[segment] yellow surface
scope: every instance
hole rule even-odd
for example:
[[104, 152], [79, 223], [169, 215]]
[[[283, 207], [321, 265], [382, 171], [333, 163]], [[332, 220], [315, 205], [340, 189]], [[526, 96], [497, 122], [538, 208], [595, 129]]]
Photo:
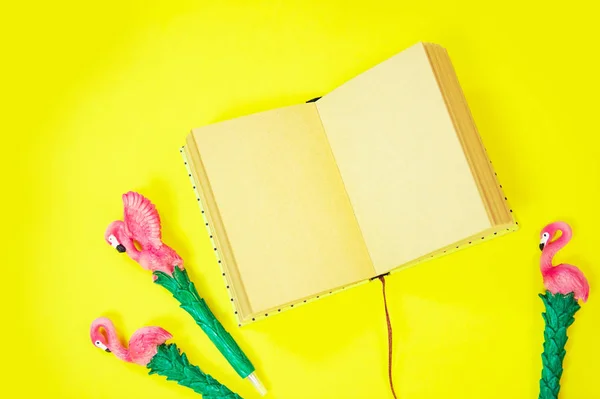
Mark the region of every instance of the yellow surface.
[[214, 2], [210, 5], [173, 0], [162, 2], [16, 2], [3, 6], [0, 28], [2, 44], [2, 163], [4, 190], [2, 301], [2, 394], [14, 397], [77, 398], [195, 398], [192, 392], [98, 350], [88, 341], [88, 326], [95, 316], [110, 315], [125, 336], [145, 324], [159, 324], [172, 332], [191, 360], [247, 398], [258, 397], [247, 384], [239, 380], [195, 325], [146, 272], [102, 242], [105, 226], [121, 215], [120, 193], [130, 189], [142, 191], [158, 204], [164, 222], [164, 238], [182, 254], [200, 291], [256, 364], [272, 398], [387, 398], [386, 337], [379, 283], [368, 284], [237, 330], [223, 286], [178, 150], [191, 127], [250, 112], [299, 102], [327, 91], [375, 63], [422, 39], [447, 46], [488, 150], [522, 227], [519, 232], [399, 273], [389, 278], [389, 303], [395, 329], [395, 382], [400, 399], [475, 398], [531, 398], [537, 395], [542, 340], [538, 232], [546, 223], [560, 218], [572, 223], [576, 237], [558, 258], [580, 266], [591, 282], [592, 293], [570, 330], [562, 394], [564, 398], [598, 398], [600, 306], [598, 300], [600, 161], [598, 146], [597, 12], [575, 0], [558, 7], [545, 2], [504, 1], [495, 5], [480, 1], [391, 2], [297, 1]]

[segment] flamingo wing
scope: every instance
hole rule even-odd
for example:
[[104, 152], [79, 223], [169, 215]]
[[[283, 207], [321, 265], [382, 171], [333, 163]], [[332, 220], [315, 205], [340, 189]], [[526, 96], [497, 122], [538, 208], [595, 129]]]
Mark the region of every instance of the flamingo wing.
[[159, 327], [143, 327], [136, 331], [132, 336], [129, 343], [129, 351], [132, 361], [138, 364], [145, 365], [157, 354], [157, 347], [173, 337], [168, 331], [167, 331]]
[[587, 280], [585, 276], [581, 270], [575, 266], [566, 264], [560, 265], [565, 268], [569, 272], [563, 273], [560, 277], [560, 284], [564, 285], [565, 287], [569, 287], [569, 291], [574, 292], [577, 299], [581, 299], [586, 302], [589, 295], [590, 288]]
[[147, 198], [136, 192], [130, 192], [123, 194], [124, 216], [124, 222], [130, 236], [144, 246], [150, 245], [156, 247], [162, 245], [161, 236], [161, 225], [160, 218], [155, 206]]

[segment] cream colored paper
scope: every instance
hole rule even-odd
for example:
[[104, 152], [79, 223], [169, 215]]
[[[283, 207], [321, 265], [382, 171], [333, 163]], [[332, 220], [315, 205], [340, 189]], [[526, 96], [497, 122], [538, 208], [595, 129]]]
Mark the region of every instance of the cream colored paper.
[[316, 104], [330, 145], [363, 236], [377, 273], [382, 273], [491, 227], [490, 221], [461, 146], [423, 45], [417, 44], [365, 72], [321, 98]]
[[228, 242], [252, 312], [259, 312], [371, 277], [375, 273], [322, 127], [314, 103], [292, 106], [243, 117], [195, 129], [192, 133], [227, 239], [220, 242]]
[[493, 170], [446, 51], [441, 46], [419, 43], [363, 73], [313, 103], [280, 108], [195, 129], [186, 141], [192, 177], [199, 190], [199, 197], [206, 206], [207, 226], [214, 242], [238, 319], [243, 323], [256, 320], [388, 272], [402, 269], [507, 233], [518, 228]]

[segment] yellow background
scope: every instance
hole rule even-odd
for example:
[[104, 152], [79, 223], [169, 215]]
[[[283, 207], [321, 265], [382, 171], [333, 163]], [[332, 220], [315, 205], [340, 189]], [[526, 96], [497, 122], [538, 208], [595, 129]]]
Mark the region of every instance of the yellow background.
[[192, 361], [248, 399], [257, 397], [252, 388], [238, 378], [198, 328], [163, 289], [152, 284], [148, 273], [103, 242], [104, 228], [122, 215], [121, 193], [136, 189], [153, 199], [162, 215], [164, 239], [182, 254], [201, 293], [255, 363], [273, 398], [389, 398], [385, 323], [379, 282], [370, 283], [238, 330], [178, 150], [190, 128], [239, 115], [295, 103], [324, 93], [365, 69], [420, 40], [434, 41], [448, 48], [486, 146], [522, 228], [518, 232], [407, 270], [389, 279], [389, 304], [394, 327], [394, 379], [400, 399], [537, 398], [543, 326], [538, 241], [541, 227], [560, 218], [572, 224], [575, 237], [557, 259], [578, 265], [591, 281], [592, 293], [570, 329], [562, 398], [600, 398], [598, 267], [600, 152], [598, 148], [598, 13], [588, 5], [572, 0], [558, 8], [546, 2], [500, 1], [361, 2], [312, 0], [288, 1], [59, 1], [3, 4], [1, 30], [3, 225], [1, 391], [15, 397], [78, 398], [195, 398], [192, 392], [98, 350], [89, 342], [88, 327], [96, 316], [112, 316], [124, 338], [143, 325], [159, 324], [170, 331]]

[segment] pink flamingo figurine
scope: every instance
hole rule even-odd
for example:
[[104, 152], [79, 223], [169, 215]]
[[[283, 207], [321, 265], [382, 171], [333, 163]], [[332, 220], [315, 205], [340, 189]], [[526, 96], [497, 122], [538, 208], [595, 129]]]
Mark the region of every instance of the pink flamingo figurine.
[[[541, 240], [539, 246], [542, 251], [542, 255], [540, 259], [540, 267], [546, 289], [554, 294], [559, 293], [565, 295], [573, 292], [576, 299], [580, 299], [586, 302], [588, 298], [590, 289], [588, 282], [584, 275], [577, 267], [567, 264], [552, 265], [552, 261], [557, 252], [565, 246], [571, 239], [572, 235], [572, 231], [570, 227], [567, 223], [558, 221], [548, 225], [541, 231]], [[554, 239], [559, 231], [563, 234], [558, 238]]]
[[159, 327], [144, 327], [136, 331], [131, 337], [127, 350], [120, 342], [115, 328], [111, 320], [104, 318], [98, 318], [92, 323], [90, 333], [91, 339], [95, 346], [108, 352], [114, 353], [116, 357], [124, 361], [146, 366], [157, 353], [157, 347], [173, 337], [171, 334], [165, 330]]
[[[121, 253], [125, 252], [145, 269], [152, 271], [154, 282], [168, 290], [179, 302], [182, 309], [189, 313], [232, 366], [241, 378], [248, 379], [263, 396], [266, 392], [255, 372], [255, 368], [243, 351], [214, 315], [205, 302], [200, 296], [184, 268], [182, 259], [174, 250], [162, 242], [161, 235], [161, 221], [157, 210], [150, 200], [138, 193], [130, 191], [123, 195], [124, 213], [124, 221], [115, 221], [110, 224], [105, 232], [105, 241]], [[136, 244], [142, 248], [136, 248]]]
[[568, 224], [559, 221], [547, 225], [541, 232], [541, 238], [539, 246], [542, 251], [540, 262], [540, 268], [546, 292], [539, 295], [544, 304], [545, 310], [542, 314], [544, 321], [544, 340], [542, 358], [542, 369], [538, 399], [558, 399], [560, 388], [560, 381], [563, 374], [563, 361], [566, 354], [565, 346], [568, 339], [567, 330], [575, 321], [574, 317], [580, 308], [579, 300], [586, 302], [588, 298], [590, 289], [587, 279], [577, 267], [567, 264], [552, 265], [553, 257], [572, 239], [572, 230]]
[[114, 353], [116, 357], [124, 361], [144, 366], [150, 370], [148, 374], [157, 374], [165, 377], [170, 381], [174, 381], [181, 385], [189, 388], [202, 395], [203, 399], [242, 399], [241, 397], [212, 377], [204, 372], [197, 366], [190, 363], [185, 353], [181, 352], [175, 343], [164, 343], [172, 338], [170, 333], [159, 327], [144, 327], [138, 330], [132, 335], [127, 349], [121, 344], [115, 328], [111, 320], [101, 317], [93, 321], [90, 331], [90, 338], [95, 346], [105, 351]]
[[[170, 275], [176, 265], [183, 271], [183, 260], [173, 249], [162, 242], [160, 218], [155, 206], [146, 198], [138, 193], [129, 191], [122, 196], [124, 208], [124, 221], [117, 220], [111, 223], [105, 233], [105, 241], [121, 253], [125, 252], [145, 269], [153, 271], [161, 271]], [[140, 250], [136, 247], [136, 243], [140, 246]]]

